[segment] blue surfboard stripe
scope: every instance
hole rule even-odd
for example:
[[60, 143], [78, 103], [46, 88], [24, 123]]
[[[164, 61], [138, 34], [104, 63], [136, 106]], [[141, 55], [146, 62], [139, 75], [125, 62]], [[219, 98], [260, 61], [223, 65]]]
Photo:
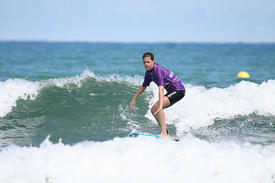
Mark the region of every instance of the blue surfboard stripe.
[[128, 135], [130, 136], [138, 136], [139, 135], [150, 136], [158, 138], [164, 138], [155, 134], [150, 133], [138, 132], [133, 132]]

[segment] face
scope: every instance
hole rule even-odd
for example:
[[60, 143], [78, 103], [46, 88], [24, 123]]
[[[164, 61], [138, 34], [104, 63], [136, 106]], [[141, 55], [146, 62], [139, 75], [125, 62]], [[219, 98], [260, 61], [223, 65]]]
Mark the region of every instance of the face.
[[144, 57], [143, 59], [143, 63], [146, 70], [150, 70], [153, 69], [155, 62], [154, 60], [151, 60], [151, 57]]

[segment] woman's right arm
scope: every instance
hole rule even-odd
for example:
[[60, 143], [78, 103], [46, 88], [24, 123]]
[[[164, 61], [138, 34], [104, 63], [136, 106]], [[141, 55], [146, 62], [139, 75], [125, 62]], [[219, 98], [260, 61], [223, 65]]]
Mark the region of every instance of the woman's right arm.
[[132, 99], [132, 100], [129, 105], [129, 111], [133, 110], [132, 109], [136, 104], [136, 100], [139, 96], [140, 95], [143, 93], [146, 88], [147, 87], [141, 86], [138, 90], [135, 95]]

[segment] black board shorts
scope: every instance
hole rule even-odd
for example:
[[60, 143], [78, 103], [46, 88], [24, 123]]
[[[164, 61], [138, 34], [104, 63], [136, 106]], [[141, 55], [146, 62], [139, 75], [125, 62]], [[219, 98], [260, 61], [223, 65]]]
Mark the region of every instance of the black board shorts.
[[170, 105], [168, 107], [172, 106], [174, 104], [180, 100], [185, 96], [185, 90], [175, 90], [170, 92], [169, 92], [166, 94], [165, 95], [169, 100], [170, 101]]

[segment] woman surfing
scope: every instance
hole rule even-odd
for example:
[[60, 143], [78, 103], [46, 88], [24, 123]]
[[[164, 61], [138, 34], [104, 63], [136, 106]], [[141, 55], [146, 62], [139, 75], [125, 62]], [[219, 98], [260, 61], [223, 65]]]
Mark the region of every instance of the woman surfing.
[[[136, 100], [139, 96], [141, 94], [145, 91], [146, 87], [149, 86], [152, 81], [158, 86], [159, 93], [159, 100], [151, 107], [151, 112], [157, 121], [162, 131], [157, 135], [163, 137], [168, 137], [168, 131], [166, 125], [165, 112], [162, 110], [171, 106], [180, 100], [185, 96], [185, 89], [183, 85], [176, 75], [172, 72], [160, 66], [159, 64], [155, 63], [154, 56], [152, 53], [148, 52], [144, 53], [142, 58], [143, 64], [146, 70], [144, 80], [142, 86], [138, 90], [132, 99], [129, 105], [130, 112], [136, 104]], [[164, 88], [167, 92], [164, 96]]]

